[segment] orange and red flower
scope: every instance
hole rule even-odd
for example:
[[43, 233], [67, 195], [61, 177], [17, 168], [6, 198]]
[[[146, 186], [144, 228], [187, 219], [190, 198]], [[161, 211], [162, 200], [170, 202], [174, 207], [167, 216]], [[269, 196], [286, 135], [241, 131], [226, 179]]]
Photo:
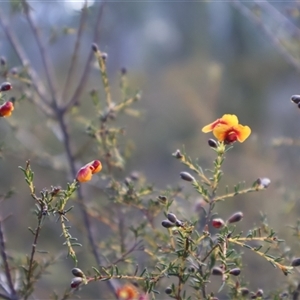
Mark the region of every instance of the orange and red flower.
[[213, 131], [214, 136], [219, 140], [217, 141], [223, 142], [226, 144], [230, 144], [236, 141], [243, 142], [248, 138], [251, 133], [251, 131], [250, 127], [241, 125], [238, 120], [237, 116], [233, 115], [225, 114], [222, 118], [218, 119], [212, 123], [202, 128], [202, 131], [206, 133], [212, 131]]
[[116, 291], [119, 300], [138, 300], [139, 298], [139, 293], [138, 289], [131, 284], [126, 284], [117, 289], [117, 293]]
[[11, 115], [13, 110], [14, 110], [14, 106], [12, 102], [10, 101], [8, 101], [4, 103], [0, 106], [0, 117], [7, 117]]
[[92, 175], [97, 173], [101, 171], [102, 167], [102, 165], [100, 161], [99, 160], [95, 160], [87, 164], [78, 170], [80, 171], [77, 172], [76, 179], [77, 181], [83, 183], [81, 182], [86, 182], [91, 180], [92, 179]]

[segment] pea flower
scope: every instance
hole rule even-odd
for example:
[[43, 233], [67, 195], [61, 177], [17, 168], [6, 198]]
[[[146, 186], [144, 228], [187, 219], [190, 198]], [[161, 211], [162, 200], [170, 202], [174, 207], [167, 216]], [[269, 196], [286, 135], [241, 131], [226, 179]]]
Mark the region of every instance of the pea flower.
[[11, 115], [13, 110], [14, 110], [14, 106], [12, 102], [10, 101], [8, 101], [4, 103], [0, 106], [0, 117], [7, 117]]
[[117, 289], [117, 293], [116, 291], [119, 300], [138, 300], [139, 298], [139, 293], [137, 289], [133, 285], [129, 284], [126, 284]]
[[97, 173], [101, 171], [102, 167], [102, 165], [100, 161], [99, 160], [95, 160], [87, 164], [78, 170], [80, 171], [77, 172], [76, 179], [77, 181], [83, 183], [81, 182], [86, 182], [91, 180], [92, 179], [92, 175]]
[[202, 131], [206, 133], [206, 132], [213, 131], [214, 136], [218, 139], [219, 142], [223, 142], [226, 144], [230, 144], [236, 141], [243, 142], [248, 138], [251, 133], [251, 131], [250, 127], [239, 124], [237, 116], [233, 115], [230, 115], [226, 114], [220, 119], [218, 119], [214, 122], [202, 128]]

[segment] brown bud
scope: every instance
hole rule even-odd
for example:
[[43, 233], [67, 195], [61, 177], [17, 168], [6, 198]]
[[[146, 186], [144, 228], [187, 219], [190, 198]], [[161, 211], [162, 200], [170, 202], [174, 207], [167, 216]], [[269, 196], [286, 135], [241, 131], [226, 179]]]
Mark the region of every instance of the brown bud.
[[192, 182], [196, 180], [195, 179], [190, 173], [186, 172], [181, 172], [180, 175], [181, 179], [185, 180], [186, 181]]
[[234, 268], [230, 270], [229, 273], [230, 274], [234, 276], [238, 276], [241, 272], [240, 268]]
[[213, 139], [209, 139], [208, 141], [208, 145], [213, 148], [217, 148], [218, 146], [217, 142]]
[[271, 181], [270, 179], [265, 177], [266, 178], [258, 178], [256, 181], [256, 183], [260, 189], [265, 189], [270, 185]]
[[263, 295], [263, 290], [262, 289], [258, 289], [256, 293], [257, 298], [258, 297], [262, 297]]
[[222, 269], [218, 267], [214, 267], [212, 270], [212, 275], [219, 275], [217, 276], [223, 275], [223, 270]]
[[243, 217], [243, 213], [241, 212], [237, 212], [235, 213], [229, 217], [229, 218], [227, 222], [229, 223], [233, 223], [241, 221]]
[[218, 218], [214, 219], [212, 221], [212, 226], [215, 228], [222, 228], [224, 226], [225, 222], [222, 220], [224, 219]]
[[0, 58], [0, 62], [2, 66], [5, 66], [6, 65], [6, 61], [5, 57], [1, 56]]
[[167, 216], [168, 220], [173, 223], [174, 223], [178, 220], [177, 219], [176, 215], [172, 213], [168, 213]]
[[121, 70], [121, 74], [123, 75], [127, 74], [127, 69], [124, 67], [122, 67]]
[[245, 287], [241, 287], [243, 288], [240, 288], [240, 292], [242, 296], [245, 296], [249, 294], [249, 289]]
[[103, 52], [101, 54], [101, 58], [105, 61], [107, 59], [108, 55], [107, 53]]
[[300, 258], [299, 257], [294, 259], [293, 258], [291, 265], [294, 267], [300, 266]]
[[76, 277], [72, 279], [71, 284], [71, 288], [77, 288], [83, 281], [84, 280], [80, 277]]
[[84, 275], [84, 274], [81, 269], [77, 268], [73, 268], [72, 271], [71, 271], [74, 276], [78, 277], [82, 277], [83, 279]]
[[172, 155], [176, 158], [179, 159], [183, 158], [183, 156], [180, 151], [180, 150], [177, 149]]
[[92, 50], [95, 52], [99, 51], [98, 45], [95, 43], [93, 43], [92, 46]]
[[159, 195], [158, 198], [160, 202], [165, 203], [167, 202], [167, 197], [162, 195]]
[[0, 89], [1, 92], [7, 91], [12, 89], [12, 87], [11, 83], [7, 82], [5, 82], [1, 84]]
[[168, 220], [163, 220], [161, 224], [162, 224], [162, 226], [166, 228], [170, 228], [175, 226], [174, 223], [173, 223]]
[[300, 95], [294, 95], [291, 97], [291, 101], [295, 103], [295, 104], [299, 104], [300, 102]]

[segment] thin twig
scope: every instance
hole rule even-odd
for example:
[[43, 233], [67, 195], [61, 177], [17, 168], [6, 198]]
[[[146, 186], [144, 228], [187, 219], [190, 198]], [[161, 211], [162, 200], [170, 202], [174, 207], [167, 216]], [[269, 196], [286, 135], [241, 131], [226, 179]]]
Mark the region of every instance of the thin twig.
[[4, 237], [3, 231], [2, 220], [0, 220], [0, 253], [2, 260], [2, 262], [4, 266], [4, 270], [6, 278], [10, 291], [10, 297], [6, 299], [8, 299], [13, 300], [18, 298], [13, 282], [11, 274], [10, 269], [8, 262], [8, 258], [6, 253]]
[[76, 62], [77, 62], [78, 54], [79, 49], [84, 27], [86, 20], [88, 10], [87, 7], [87, 0], [85, 0], [85, 3], [82, 9], [82, 11], [79, 25], [76, 38], [74, 49], [71, 60], [70, 66], [68, 72], [67, 77], [63, 91], [62, 96], [62, 100], [66, 99], [67, 92], [69, 88], [72, 77], [72, 76], [75, 72]]
[[0, 24], [2, 27], [6, 36], [10, 42], [16, 53], [23, 67], [27, 70], [28, 74], [31, 79], [31, 82], [36, 92], [40, 98], [41, 100], [42, 98], [43, 103], [37, 102], [35, 100], [35, 104], [37, 104], [44, 111], [48, 113], [49, 113], [49, 109], [48, 105], [45, 107], [46, 104], [49, 104], [49, 100], [47, 100], [45, 89], [42, 85], [37, 75], [34, 70], [29, 63], [29, 60], [26, 54], [15, 35], [11, 28], [5, 20], [0, 9]]
[[265, 26], [264, 25], [260, 17], [259, 17], [248, 8], [239, 1], [237, 0], [231, 0], [232, 5], [240, 12], [249, 19], [254, 22], [254, 24], [260, 28], [266, 36], [270, 39], [284, 59], [300, 73], [300, 62], [292, 56], [289, 52], [282, 44], [279, 38], [275, 36], [275, 34]]
[[52, 102], [54, 105], [57, 101], [57, 95], [55, 86], [53, 73], [51, 70], [49, 58], [46, 51], [45, 47], [42, 41], [38, 27], [37, 27], [32, 18], [30, 13], [30, 9], [28, 5], [26, 0], [22, 0], [23, 7], [24, 9], [25, 15], [32, 31], [34, 36], [41, 55], [42, 61], [45, 71], [48, 84], [52, 98]]
[[25, 288], [25, 294], [24, 299], [28, 299], [29, 295], [30, 294], [26, 292], [29, 290], [30, 290], [31, 280], [33, 269], [35, 252], [36, 252], [37, 241], [41, 230], [41, 226], [43, 217], [42, 210], [39, 212], [37, 228], [35, 230], [34, 240], [32, 246], [30, 258], [27, 275], [26, 277], [27, 281]]
[[[72, 97], [62, 110], [64, 112], [71, 108], [78, 100], [82, 93], [87, 81], [89, 74], [91, 63], [94, 55], [92, 50], [90, 50], [89, 56], [88, 56], [84, 70], [80, 80], [74, 93]], [[100, 5], [95, 27], [94, 36], [93, 38], [95, 43], [97, 43], [99, 39], [99, 27], [103, 12], [105, 4], [105, 2], [104, 2]]]

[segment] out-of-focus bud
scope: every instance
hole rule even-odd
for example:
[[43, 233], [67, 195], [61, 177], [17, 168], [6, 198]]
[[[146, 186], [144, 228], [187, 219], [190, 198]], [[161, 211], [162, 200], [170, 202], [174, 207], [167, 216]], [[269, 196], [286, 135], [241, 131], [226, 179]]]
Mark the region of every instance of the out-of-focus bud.
[[175, 226], [174, 223], [173, 223], [168, 220], [163, 220], [161, 224], [162, 224], [162, 226], [166, 228], [170, 228]]
[[10, 101], [8, 101], [4, 103], [0, 106], [0, 117], [7, 117], [11, 115], [13, 110], [14, 110], [14, 106], [12, 102]]
[[223, 219], [219, 218], [216, 218], [212, 220], [212, 226], [215, 228], [221, 228], [223, 227], [225, 223]]
[[127, 73], [127, 69], [124, 67], [121, 68], [121, 73], [122, 75], [126, 75]]
[[218, 146], [217, 142], [213, 139], [209, 139], [208, 141], [208, 145], [213, 148], [217, 148]]
[[101, 57], [104, 61], [107, 60], [108, 56], [108, 54], [104, 52], [102, 52], [101, 55]]
[[236, 276], [240, 275], [241, 271], [240, 268], [234, 268], [230, 270], [229, 273], [230, 274], [234, 276]]
[[171, 287], [167, 287], [165, 290], [165, 293], [169, 295], [172, 293], [172, 288]]
[[212, 275], [217, 275], [219, 276], [223, 275], [223, 270], [222, 269], [218, 267], [214, 267], [212, 270]]
[[257, 298], [258, 297], [262, 297], [264, 292], [263, 291], [262, 289], [258, 289], [256, 293]]
[[76, 180], [81, 183], [84, 182], [90, 181], [92, 178], [93, 172], [92, 174], [92, 170], [89, 166], [85, 166], [83, 167], [78, 171], [76, 176]]
[[84, 274], [82, 270], [78, 268], [73, 268], [72, 271], [71, 271], [74, 276], [78, 277], [82, 277], [83, 279], [84, 275]]
[[71, 284], [71, 288], [77, 288], [83, 281], [84, 280], [80, 277], [76, 277], [72, 279]]
[[167, 197], [162, 195], [160, 195], [159, 194], [158, 199], [161, 203], [166, 204], [167, 202]]
[[176, 158], [179, 159], [183, 158], [183, 156], [178, 148], [172, 155]]
[[125, 285], [117, 289], [116, 293], [119, 300], [129, 300], [138, 299], [139, 295], [139, 293], [136, 287], [131, 284], [125, 284]]
[[196, 180], [195, 179], [190, 173], [186, 172], [181, 172], [180, 175], [181, 179], [185, 180], [186, 181], [192, 182]]
[[294, 259], [293, 259], [291, 263], [292, 266], [295, 267], [300, 266], [300, 258], [299, 257]]
[[243, 217], [243, 213], [241, 212], [237, 212], [235, 213], [231, 216], [229, 217], [227, 222], [229, 223], [233, 223], [241, 221]]
[[99, 51], [98, 45], [95, 43], [93, 43], [92, 46], [92, 50], [95, 52]]
[[168, 220], [172, 222], [173, 223], [174, 223], [178, 220], [177, 219], [176, 215], [172, 213], [168, 213], [167, 216]]
[[11, 83], [7, 82], [3, 82], [0, 87], [0, 91], [2, 92], [11, 90], [12, 88], [12, 87]]
[[299, 104], [300, 102], [300, 95], [294, 95], [291, 97], [291, 101], [295, 103], [295, 104]]
[[6, 61], [5, 57], [1, 56], [0, 58], [0, 62], [2, 66], [5, 66], [6, 65]]
[[258, 188], [263, 189], [269, 188], [267, 187], [270, 185], [271, 181], [269, 178], [263, 177], [265, 178], [259, 178], [256, 180], [256, 184]]
[[178, 227], [183, 227], [183, 222], [179, 220], [176, 220], [175, 225]]
[[245, 287], [241, 287], [243, 288], [240, 288], [240, 292], [242, 296], [245, 296], [249, 294], [249, 289]]

